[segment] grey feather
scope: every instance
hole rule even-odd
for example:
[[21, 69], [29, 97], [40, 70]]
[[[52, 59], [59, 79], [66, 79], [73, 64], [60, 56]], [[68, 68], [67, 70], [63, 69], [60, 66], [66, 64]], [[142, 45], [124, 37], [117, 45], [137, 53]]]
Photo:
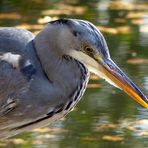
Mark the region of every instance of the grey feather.
[[[89, 76], [89, 73], [85, 68], [86, 74], [83, 78], [83, 82], [81, 81], [82, 69], [78, 66], [78, 62], [74, 59], [68, 60], [63, 57], [59, 58], [54, 50], [46, 50], [47, 46], [44, 39], [38, 40], [38, 36], [34, 41], [34, 35], [28, 31], [20, 29], [10, 28], [2, 28], [0, 31], [0, 53], [5, 53], [9, 52], [20, 55], [23, 62], [20, 62], [20, 68], [14, 68], [11, 64], [6, 61], [0, 61], [0, 138], [9, 137], [18, 133], [37, 127], [41, 127], [46, 125], [66, 115], [70, 110], [78, 101], [75, 101], [72, 107], [70, 107], [69, 101], [73, 101], [73, 98], [77, 91], [78, 87], [81, 82], [83, 88], [79, 88], [80, 90], [83, 89], [83, 92], [76, 98], [80, 98], [83, 94], [87, 84]], [[35, 51], [40, 47], [42, 48], [41, 54]], [[29, 61], [29, 65], [25, 65], [26, 61]], [[42, 44], [39, 42], [45, 42]], [[66, 70], [69, 73], [65, 73]], [[28, 79], [25, 79], [27, 75]], [[37, 44], [41, 44], [38, 46]]]

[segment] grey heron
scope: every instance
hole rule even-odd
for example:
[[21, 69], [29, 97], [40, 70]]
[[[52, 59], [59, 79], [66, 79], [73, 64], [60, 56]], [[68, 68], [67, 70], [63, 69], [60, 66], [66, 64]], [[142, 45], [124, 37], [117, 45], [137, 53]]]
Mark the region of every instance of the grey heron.
[[111, 59], [106, 41], [100, 31], [90, 22], [76, 19], [61, 19], [47, 23], [49, 24], [45, 27], [36, 37], [30, 32], [26, 30], [13, 28], [1, 28], [0, 31], [0, 138], [6, 138], [17, 134], [21, 132], [36, 128], [45, 126], [52, 122], [61, 118], [71, 111], [71, 110], [79, 101], [83, 95], [87, 85], [89, 78], [91, 72], [104, 79], [114, 86], [124, 91], [144, 107], [148, 108], [148, 100], [142, 92], [137, 87], [119, 68]]

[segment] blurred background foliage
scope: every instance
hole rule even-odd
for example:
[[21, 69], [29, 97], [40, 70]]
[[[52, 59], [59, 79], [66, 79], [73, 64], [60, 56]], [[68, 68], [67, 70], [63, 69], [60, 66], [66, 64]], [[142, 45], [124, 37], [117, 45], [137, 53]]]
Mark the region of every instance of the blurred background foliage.
[[[36, 34], [50, 21], [60, 18], [73, 18], [84, 19], [92, 22], [98, 27], [105, 37], [109, 47], [112, 59], [123, 69], [143, 91], [148, 96], [148, 0], [43, 0], [0, 0], [0, 27], [14, 27], [27, 29]], [[65, 118], [43, 129], [37, 129], [29, 133], [24, 133], [5, 141], [0, 141], [0, 147], [23, 147], [40, 147], [63, 148], [104, 148], [108, 147], [117, 148], [148, 148], [148, 111], [138, 105], [126, 95], [122, 92], [111, 86], [102, 80], [93, 75], [92, 76], [87, 91], [82, 99], [73, 112], [72, 112]]]

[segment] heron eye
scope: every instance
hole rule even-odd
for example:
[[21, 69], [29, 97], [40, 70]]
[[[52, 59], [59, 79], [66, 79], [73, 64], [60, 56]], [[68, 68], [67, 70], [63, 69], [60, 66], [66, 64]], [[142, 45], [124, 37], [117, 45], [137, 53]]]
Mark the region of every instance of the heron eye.
[[84, 48], [85, 52], [90, 53], [94, 52], [93, 51], [93, 49], [88, 46], [87, 46]]

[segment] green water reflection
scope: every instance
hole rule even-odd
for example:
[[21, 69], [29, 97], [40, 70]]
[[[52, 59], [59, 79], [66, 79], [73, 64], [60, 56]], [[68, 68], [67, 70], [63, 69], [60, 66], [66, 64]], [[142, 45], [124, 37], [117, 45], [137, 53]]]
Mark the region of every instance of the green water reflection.
[[[72, 0], [74, 1], [66, 0], [27, 0], [23, 1], [17, 0], [0, 0], [0, 27], [9, 26], [18, 26], [24, 28], [28, 27], [29, 30], [35, 32], [40, 30], [44, 25], [44, 23], [40, 23], [39, 19], [42, 18], [46, 21], [45, 17], [49, 19], [47, 16], [60, 18], [65, 17], [85, 19], [90, 21], [100, 27], [107, 41], [110, 51], [112, 59], [116, 62], [121, 69], [126, 72], [129, 77], [142, 89], [144, 93], [148, 96], [148, 4], [146, 0], [115, 1], [107, 0]], [[109, 85], [101, 79], [89, 81], [92, 84], [101, 84], [101, 88], [88, 88], [83, 98], [77, 106], [75, 110], [69, 114], [68, 114], [66, 118], [48, 127], [53, 130], [45, 132], [37, 131], [39, 132], [24, 133], [15, 137], [18, 140], [9, 142], [0, 142], [0, 147], [40, 147], [63, 148], [104, 148], [108, 147], [117, 148], [144, 148], [148, 147], [148, 111], [138, 105], [124, 93]]]

